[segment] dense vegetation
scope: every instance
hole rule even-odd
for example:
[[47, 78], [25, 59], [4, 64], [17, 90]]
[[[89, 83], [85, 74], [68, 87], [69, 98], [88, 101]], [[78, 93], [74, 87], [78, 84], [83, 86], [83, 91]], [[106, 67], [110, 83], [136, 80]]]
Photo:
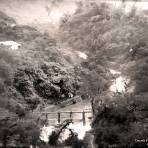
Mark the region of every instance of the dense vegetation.
[[[42, 34], [35, 29], [28, 26], [20, 26], [11, 18], [0, 11], [0, 41], [7, 41], [12, 40], [21, 44], [18, 50], [12, 50], [8, 47], [0, 45], [0, 131], [0, 142], [5, 147], [8, 145], [20, 146], [38, 145], [41, 141], [39, 140], [40, 130], [39, 113], [46, 104], [52, 104], [65, 99], [69, 99], [71, 96], [80, 95], [84, 98], [95, 96], [94, 111], [95, 111], [94, 120], [92, 124], [95, 144], [99, 147], [125, 147], [129, 145], [132, 147], [146, 147], [145, 143], [136, 141], [144, 139], [148, 136], [146, 121], [147, 117], [147, 113], [138, 111], [147, 108], [148, 81], [147, 78], [148, 68], [147, 64], [148, 58], [148, 33], [147, 18], [141, 17], [145, 15], [138, 11], [133, 7], [129, 13], [125, 12], [124, 6], [119, 8], [114, 8], [106, 4], [86, 3], [79, 3], [80, 7], [72, 17], [66, 16], [61, 23], [58, 39], [66, 43], [75, 51], [80, 51], [86, 53], [89, 58], [82, 60], [76, 64], [71, 62], [71, 57], [65, 57], [57, 47], [56, 39], [51, 38], [49, 34]], [[118, 69], [122, 74], [130, 79], [125, 93], [110, 93], [109, 87], [113, 78], [110, 72], [110, 68]], [[134, 87], [132, 92], [127, 91]], [[100, 101], [105, 102], [100, 106]], [[129, 52], [131, 48], [134, 52]]]
[[4, 14], [5, 13], [0, 12], [0, 41], [15, 41], [21, 45], [18, 50], [12, 50], [11, 47], [0, 45], [0, 114], [1, 112], [0, 121], [0, 140], [4, 147], [7, 145], [13, 146], [27, 146], [31, 144], [34, 145], [39, 142], [40, 129], [40, 125], [38, 122], [39, 115], [39, 111], [47, 104], [55, 103], [58, 101], [69, 98], [76, 95], [80, 85], [79, 84], [80, 79], [76, 74], [74, 68], [62, 55], [56, 46], [56, 40], [52, 38], [47, 34], [42, 34], [35, 29], [28, 26], [21, 26], [17, 25], [15, 21], [11, 18]]
[[[147, 142], [146, 141], [148, 134], [148, 128], [146, 124], [147, 118], [147, 113], [138, 110], [145, 110], [147, 107], [147, 99], [148, 85], [147, 81], [148, 37], [148, 31], [147, 18], [144, 17], [144, 12], [137, 11], [134, 7], [128, 12], [125, 11], [125, 5], [118, 8], [111, 7], [106, 4], [100, 4], [92, 3], [86, 6], [82, 4], [79, 10], [72, 18], [68, 18], [61, 26], [64, 36], [63, 40], [68, 40], [69, 44], [74, 48], [78, 48], [82, 51], [87, 53], [89, 58], [82, 64], [85, 68], [86, 64], [89, 69], [89, 74], [95, 71], [91, 80], [96, 77], [95, 76], [104, 80], [108, 80], [106, 86], [105, 83], [99, 83], [101, 86], [101, 94], [95, 98], [94, 109], [95, 107], [95, 116], [94, 120], [92, 124], [93, 130], [95, 137], [95, 142], [99, 148], [102, 147], [125, 147], [129, 146], [134, 147], [146, 147]], [[130, 80], [127, 85], [126, 92], [124, 93], [117, 93], [111, 94], [108, 89], [109, 82], [112, 78], [110, 73], [108, 71], [108, 78], [103, 72], [108, 68], [113, 68], [117, 69], [121, 72], [123, 76], [127, 76]], [[129, 92], [131, 87], [134, 87], [133, 91]], [[92, 91], [96, 90], [91, 85]], [[134, 52], [129, 52], [131, 48]], [[144, 140], [144, 142], [139, 142], [140, 140]], [[101, 106], [99, 102], [103, 102]], [[95, 81], [98, 83], [98, 79]], [[91, 83], [95, 84], [91, 81]]]

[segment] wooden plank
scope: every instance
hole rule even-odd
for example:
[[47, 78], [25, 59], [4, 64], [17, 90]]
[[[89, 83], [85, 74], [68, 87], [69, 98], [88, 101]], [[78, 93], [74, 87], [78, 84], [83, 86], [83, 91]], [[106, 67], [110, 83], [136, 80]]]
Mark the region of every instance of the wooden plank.
[[[57, 114], [59, 112], [42, 112], [42, 114]], [[84, 112], [80, 111], [81, 112], [76, 111], [72, 111], [73, 114], [78, 113], [82, 114]], [[65, 113], [69, 114], [71, 111], [62, 111], [59, 113]], [[83, 111], [86, 113], [93, 113], [90, 111]], [[41, 113], [41, 112], [40, 111], [40, 113]]]

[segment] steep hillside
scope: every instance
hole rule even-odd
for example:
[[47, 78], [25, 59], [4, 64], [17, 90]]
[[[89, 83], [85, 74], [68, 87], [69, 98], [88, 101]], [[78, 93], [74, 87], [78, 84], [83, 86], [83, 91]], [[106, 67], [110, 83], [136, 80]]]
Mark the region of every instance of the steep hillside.
[[52, 38], [46, 34], [42, 34], [35, 29], [28, 26], [21, 26], [17, 25], [15, 21], [11, 18], [4, 14], [5, 13], [0, 12], [0, 110], [1, 114], [0, 123], [0, 139], [1, 143], [5, 146], [6, 144], [10, 145], [19, 146], [24, 144], [24, 146], [32, 143], [34, 145], [38, 140], [40, 132], [39, 129], [39, 125], [37, 122], [39, 114], [35, 114], [34, 110], [40, 111], [45, 104], [52, 104], [64, 99], [64, 100], [76, 95], [80, 85], [80, 78], [76, 75], [75, 68], [67, 61], [59, 50], [56, 46], [56, 40]]
[[[145, 147], [147, 142], [137, 142], [138, 139], [146, 139], [148, 134], [147, 125], [147, 113], [139, 111], [147, 109], [147, 96], [148, 90], [147, 75], [147, 71], [148, 35], [148, 31], [147, 19], [142, 11], [140, 12], [133, 7], [129, 12], [125, 12], [125, 5], [118, 8], [110, 7], [112, 5], [91, 3], [90, 5], [81, 5], [79, 12], [62, 24], [61, 27], [63, 35], [63, 40], [67, 40], [71, 46], [87, 53], [88, 57], [87, 62], [87, 66], [90, 71], [95, 71], [98, 75], [99, 78], [107, 78], [107, 84], [104, 89], [101, 87], [100, 95], [96, 96], [93, 103], [94, 113], [94, 120], [92, 124], [94, 136], [95, 136], [94, 141], [97, 147], [126, 147], [130, 145], [132, 147]], [[121, 83], [116, 87], [116, 91], [114, 92], [110, 89], [111, 83], [110, 82], [115, 80], [116, 84], [118, 76], [121, 80], [124, 76], [127, 79], [123, 82], [125, 89], [118, 93], [118, 87], [121, 87]], [[104, 74], [106, 69], [111, 72]], [[97, 79], [96, 82], [100, 82]]]
[[[147, 113], [143, 112], [147, 107], [148, 81], [147, 77], [148, 69], [148, 31], [147, 18], [145, 12], [139, 11], [134, 7], [127, 13], [125, 5], [117, 8], [111, 6], [104, 3], [98, 4], [94, 2], [86, 3], [80, 2], [79, 7], [73, 16], [66, 16], [61, 22], [59, 34], [56, 34], [57, 40], [51, 37], [52, 35], [45, 33], [41, 33], [36, 29], [29, 26], [23, 26], [19, 25], [11, 18], [2, 12], [0, 12], [0, 114], [0, 144], [12, 146], [21, 146], [38, 145], [42, 142], [39, 140], [40, 130], [40, 124], [45, 124], [45, 120], [39, 121], [40, 111], [47, 106], [70, 98], [77, 95], [81, 96], [83, 99], [92, 98], [92, 104], [94, 116], [91, 133], [88, 134], [85, 148], [87, 148], [89, 143], [93, 143], [99, 147], [126, 147], [130, 145], [132, 147], [145, 147], [147, 143], [139, 143], [138, 140], [147, 140], [148, 133], [147, 120]], [[112, 85], [116, 85], [114, 89], [111, 89]], [[118, 86], [120, 89], [122, 84], [123, 88], [120, 92]], [[91, 141], [94, 137], [94, 141]]]

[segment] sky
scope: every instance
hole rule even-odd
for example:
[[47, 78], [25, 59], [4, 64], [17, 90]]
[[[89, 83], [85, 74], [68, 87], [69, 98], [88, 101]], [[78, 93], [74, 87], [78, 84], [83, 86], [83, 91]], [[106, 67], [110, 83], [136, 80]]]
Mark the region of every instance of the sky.
[[[14, 18], [18, 24], [23, 25], [29, 25], [35, 27], [41, 31], [49, 31], [50, 29], [53, 30], [53, 27], [58, 28], [61, 18], [64, 17], [65, 14], [68, 14], [73, 15], [76, 10], [78, 5], [76, 3], [79, 1], [92, 1], [90, 0], [0, 0], [0, 10], [4, 12], [8, 15]], [[148, 2], [140, 2], [140, 3], [133, 4], [137, 6], [137, 7], [145, 9], [148, 9]], [[117, 7], [119, 7], [120, 3], [119, 1], [114, 0], [112, 3]], [[127, 11], [130, 8], [133, 3], [131, 5], [131, 2], [128, 2]], [[99, 2], [101, 0], [96, 0], [96, 2]]]
[[61, 19], [65, 14], [73, 14], [75, 11], [77, 7], [75, 1], [73, 0], [69, 1], [69, 0], [29, 0], [0, 0], [0, 10], [4, 12], [8, 15], [14, 18], [18, 24], [23, 25], [27, 25], [34, 26], [41, 30], [48, 29], [48, 25], [51, 25], [58, 26]]

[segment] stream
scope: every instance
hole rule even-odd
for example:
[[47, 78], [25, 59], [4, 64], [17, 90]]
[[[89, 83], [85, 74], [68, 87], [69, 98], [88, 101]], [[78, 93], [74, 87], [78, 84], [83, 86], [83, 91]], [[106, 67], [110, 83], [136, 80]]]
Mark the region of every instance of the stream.
[[[61, 133], [60, 140], [64, 141], [65, 140], [69, 137], [70, 131], [69, 133], [69, 129], [71, 129], [78, 134], [78, 138], [81, 139], [83, 139], [85, 135], [85, 133], [91, 129], [91, 120], [92, 114], [90, 113], [86, 113], [85, 116], [86, 120], [86, 124], [84, 125], [83, 126], [82, 118], [82, 114], [78, 113], [74, 113], [72, 119], [73, 117], [73, 123], [72, 123]], [[90, 100], [83, 100], [79, 102], [78, 102], [75, 104], [63, 107], [62, 108], [57, 105], [53, 105], [47, 108], [46, 107], [46, 112], [76, 112], [91, 111], [91, 105]], [[49, 138], [48, 140], [49, 135], [51, 135], [52, 131], [54, 131], [56, 129], [55, 126], [58, 125], [57, 119], [57, 115], [55, 114], [49, 114], [48, 117], [48, 125], [43, 127], [41, 131], [42, 131], [40, 137], [42, 141], [48, 142]], [[63, 120], [69, 119], [69, 114], [61, 115], [61, 123], [65, 121]]]

